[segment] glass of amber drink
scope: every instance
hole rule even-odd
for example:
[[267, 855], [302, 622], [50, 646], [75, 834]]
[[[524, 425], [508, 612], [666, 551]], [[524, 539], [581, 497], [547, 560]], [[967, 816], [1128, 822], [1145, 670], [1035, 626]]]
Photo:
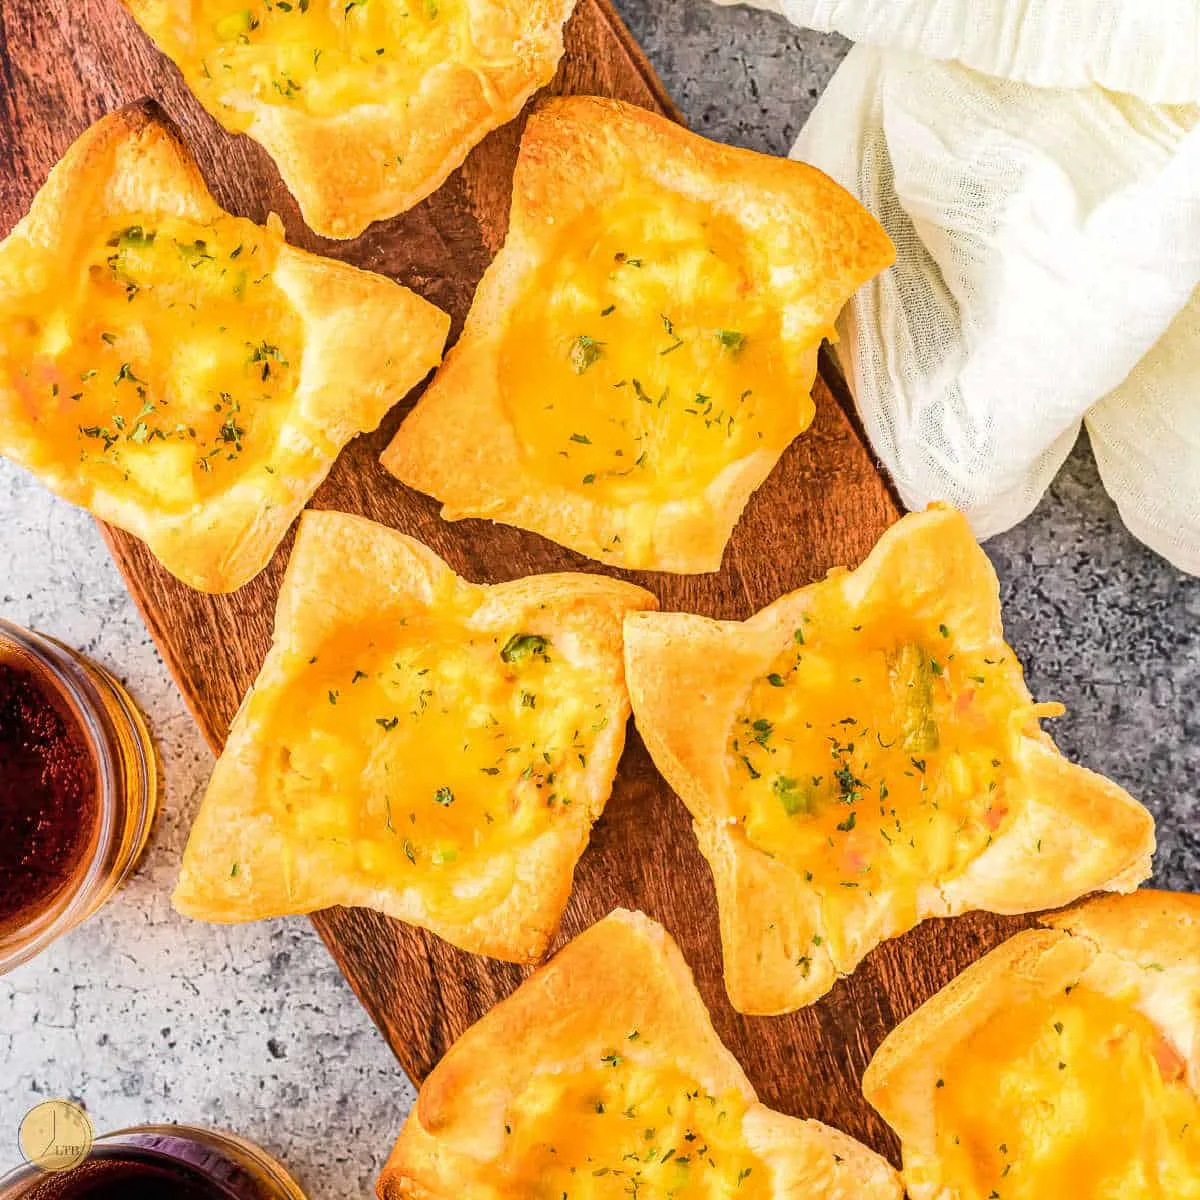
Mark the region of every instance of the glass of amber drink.
[[92, 914], [128, 876], [146, 844], [156, 807], [157, 779], [153, 747], [146, 724], [122, 685], [102, 668], [57, 641], [0, 619], [0, 974], [25, 961]]

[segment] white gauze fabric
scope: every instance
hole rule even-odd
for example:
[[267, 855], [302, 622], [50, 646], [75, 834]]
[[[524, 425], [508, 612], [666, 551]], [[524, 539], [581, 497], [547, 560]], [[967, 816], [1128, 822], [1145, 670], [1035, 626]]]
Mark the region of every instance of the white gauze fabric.
[[1105, 0], [763, 0], [797, 22], [887, 44], [855, 46], [826, 91], [793, 151], [845, 184], [877, 216], [898, 246], [898, 265], [858, 293], [839, 322], [841, 358], [870, 438], [910, 508], [944, 498], [966, 511], [981, 538], [1009, 528], [1031, 512], [1068, 452], [1086, 415], [1104, 478], [1132, 532], [1185, 569], [1200, 572], [1200, 295], [1200, 108], [1193, 104], [1168, 105], [1086, 84], [1099, 78], [1111, 87], [1144, 88], [1152, 100], [1200, 98], [1200, 4]]
[[[825, 32], [837, 32], [856, 41], [883, 47], [907, 50], [927, 58], [959, 62], [983, 73], [1041, 86], [1077, 88], [1095, 84], [1158, 103], [1190, 103], [1200, 98], [1200, 7], [1195, 0], [751, 0], [756, 7], [782, 14], [795, 24]], [[742, 0], [716, 0], [728, 6]]]
[[1185, 571], [1200, 576], [1200, 291], [1120, 388], [1090, 411], [1086, 423], [1104, 484], [1117, 503], [1124, 522], [1134, 535]]

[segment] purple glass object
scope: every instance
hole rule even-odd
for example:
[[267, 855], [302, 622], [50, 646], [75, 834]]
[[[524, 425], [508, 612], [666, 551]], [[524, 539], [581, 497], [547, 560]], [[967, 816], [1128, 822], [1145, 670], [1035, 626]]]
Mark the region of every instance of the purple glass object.
[[110, 1133], [97, 1138], [86, 1160], [68, 1170], [48, 1172], [30, 1164], [20, 1168], [0, 1182], [0, 1200], [305, 1200], [304, 1194], [282, 1165], [252, 1143], [233, 1135], [184, 1126], [143, 1126]]

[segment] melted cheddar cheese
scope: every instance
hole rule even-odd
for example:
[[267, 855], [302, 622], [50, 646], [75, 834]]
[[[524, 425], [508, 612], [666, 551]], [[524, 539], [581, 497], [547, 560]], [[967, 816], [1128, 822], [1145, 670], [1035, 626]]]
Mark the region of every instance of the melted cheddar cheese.
[[502, 1193], [518, 1200], [707, 1200], [756, 1200], [772, 1195], [766, 1165], [747, 1147], [741, 1130], [747, 1102], [736, 1092], [714, 1097], [674, 1067], [650, 1064], [638, 1050], [639, 1032], [633, 1030], [622, 1044], [597, 1053], [594, 1062], [577, 1070], [537, 1075], [505, 1117], [510, 1144], [497, 1167]]
[[297, 108], [314, 116], [335, 116], [359, 105], [376, 105], [382, 95], [416, 95], [426, 75], [470, 48], [469, 6], [461, 0], [223, 0], [198, 0], [185, 27], [159, 22], [154, 33], [168, 54], [183, 66], [190, 88], [232, 129], [245, 130], [261, 105]]
[[9, 243], [16, 276], [29, 280], [30, 288], [0, 301], [0, 394], [6, 395], [10, 432], [30, 440], [30, 468], [48, 467], [128, 495], [158, 513], [177, 513], [228, 487], [232, 476], [267, 469], [282, 419], [294, 393], [302, 335], [301, 319], [272, 276], [282, 239], [248, 221], [224, 215], [206, 223], [130, 213], [118, 223], [92, 223], [82, 231], [76, 252], [52, 259], [15, 241]]
[[[372, 629], [354, 627], [331, 639], [312, 656], [294, 655], [286, 668], [289, 682], [274, 695], [261, 735], [274, 760], [261, 773], [257, 803], [272, 813], [284, 844], [323, 844], [346, 872], [382, 887], [411, 884], [420, 889], [431, 909], [446, 915], [465, 909], [479, 912], [511, 891], [511, 861], [502, 854], [533, 842], [573, 806], [588, 803], [583, 793], [587, 761], [598, 732], [607, 725], [608, 690], [589, 670], [573, 665], [549, 639], [524, 629], [498, 633], [471, 632], [461, 615], [445, 608], [435, 616], [420, 616]], [[455, 890], [465, 870], [474, 882], [466, 895]]]
[[538, 479], [618, 505], [696, 497], [729, 466], [762, 449], [776, 457], [811, 421], [815, 410], [810, 396], [816, 349], [785, 341], [781, 313], [759, 282], [769, 272], [764, 257], [735, 220], [702, 203], [630, 179], [625, 198], [605, 208], [602, 221], [589, 211], [555, 232], [541, 267], [528, 278], [528, 304], [516, 304], [503, 336], [499, 373], [504, 411], [514, 427], [529, 474]]
[[1152, 1022], [1127, 1002], [1078, 985], [1054, 997], [1003, 1008], [952, 1053], [935, 1093], [938, 1156], [943, 1178], [962, 1200], [1046, 1200], [1051, 1197], [1075, 1200], [1196, 1200], [1200, 1195], [1200, 1100], [1184, 1079], [1184, 1064]]
[[[727, 751], [737, 822], [752, 845], [786, 863], [822, 894], [826, 910], [849, 909], [860, 895], [886, 891], [894, 912], [908, 924], [916, 923], [918, 894], [924, 885], [958, 875], [1014, 817], [1005, 785], [1011, 737], [1011, 689], [988, 684], [1005, 662], [954, 647], [951, 629], [891, 613], [885, 620], [850, 628], [833, 613], [804, 618], [795, 630], [789, 645], [753, 684], [730, 734]], [[841, 922], [830, 920], [829, 936], [836, 939]]]

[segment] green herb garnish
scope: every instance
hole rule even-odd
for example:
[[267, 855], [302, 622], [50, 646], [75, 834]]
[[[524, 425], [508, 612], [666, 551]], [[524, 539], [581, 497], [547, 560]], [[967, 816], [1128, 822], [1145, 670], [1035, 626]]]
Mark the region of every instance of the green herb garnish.
[[569, 353], [569, 359], [574, 372], [578, 375], [582, 375], [604, 355], [604, 344], [587, 335], [579, 335], [572, 343]]
[[520, 662], [530, 658], [540, 657], [545, 661], [549, 661], [546, 653], [550, 643], [548, 639], [540, 635], [522, 633], [511, 636], [500, 651], [500, 658], [507, 663]]
[[811, 811], [813, 798], [810, 790], [802, 786], [798, 780], [787, 776], [779, 775], [774, 777], [771, 783], [772, 792], [778, 797], [786, 813], [790, 816]]

